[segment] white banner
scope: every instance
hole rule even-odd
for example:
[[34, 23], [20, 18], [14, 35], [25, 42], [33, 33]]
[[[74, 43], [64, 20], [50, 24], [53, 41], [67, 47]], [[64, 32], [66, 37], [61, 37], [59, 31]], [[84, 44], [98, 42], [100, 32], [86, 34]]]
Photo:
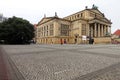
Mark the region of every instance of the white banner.
[[83, 40], [87, 40], [87, 36], [84, 36], [83, 34], [82, 39]]

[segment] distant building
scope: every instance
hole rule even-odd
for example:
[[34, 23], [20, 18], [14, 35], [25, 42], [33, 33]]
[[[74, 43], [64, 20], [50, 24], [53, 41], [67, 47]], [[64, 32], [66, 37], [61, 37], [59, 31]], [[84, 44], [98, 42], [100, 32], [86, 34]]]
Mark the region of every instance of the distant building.
[[0, 13], [0, 22], [2, 22], [6, 20], [7, 20], [7, 18], [3, 16], [4, 15]]
[[113, 40], [115, 38], [120, 38], [120, 29], [119, 29], [115, 31], [112, 36]]
[[110, 43], [111, 41], [111, 37], [110, 39], [111, 33], [111, 26], [112, 22], [105, 17], [104, 13], [100, 12], [96, 6], [94, 4], [93, 7], [90, 9], [87, 8], [87, 7], [83, 10], [79, 12], [73, 14], [63, 18], [59, 18], [57, 15], [57, 13], [55, 13], [55, 16], [51, 17], [46, 17], [46, 14], [44, 17], [37, 25], [36, 34], [36, 39], [37, 43], [44, 44], [52, 44], [50, 43], [57, 44], [64, 43], [71, 44], [78, 43], [76, 44], [85, 43], [89, 43], [89, 41], [94, 39], [94, 43]]
[[3, 20], [3, 14], [0, 14], [0, 22], [4, 21]]
[[120, 44], [120, 29], [119, 29], [117, 30], [113, 33], [111, 39], [112, 37], [112, 42], [111, 40], [112, 44]]

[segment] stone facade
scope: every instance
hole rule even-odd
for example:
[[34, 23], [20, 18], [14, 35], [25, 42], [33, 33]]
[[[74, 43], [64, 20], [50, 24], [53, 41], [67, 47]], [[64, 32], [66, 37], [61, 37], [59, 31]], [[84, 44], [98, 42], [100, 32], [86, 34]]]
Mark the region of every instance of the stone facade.
[[[95, 44], [96, 43], [104, 43], [104, 40], [102, 39], [105, 39], [105, 42], [108, 43], [110, 42], [111, 30], [111, 21], [106, 18], [104, 14], [99, 11], [98, 8], [93, 5], [94, 6], [90, 9], [87, 8], [81, 11], [76, 13], [63, 18], [59, 18], [55, 12], [55, 17], [48, 17], [44, 16], [44, 18], [37, 24], [37, 28], [36, 33], [37, 33], [36, 37], [37, 43], [44, 44], [55, 44], [66, 43], [70, 44], [77, 43], [77, 44], [84, 43], [89, 43], [89, 41], [87, 40], [94, 39]], [[106, 41], [106, 38], [109, 38], [108, 41]], [[82, 37], [85, 36], [84, 38]], [[101, 39], [103, 40], [100, 40]]]

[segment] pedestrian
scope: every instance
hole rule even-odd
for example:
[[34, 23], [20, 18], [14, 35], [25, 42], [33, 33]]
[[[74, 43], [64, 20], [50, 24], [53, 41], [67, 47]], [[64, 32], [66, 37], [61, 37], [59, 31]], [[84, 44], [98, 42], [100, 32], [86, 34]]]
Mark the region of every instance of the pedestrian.
[[61, 38], [60, 40], [61, 46], [63, 43], [62, 39]]
[[64, 44], [66, 44], [66, 39], [64, 39]]
[[92, 44], [94, 44], [94, 39], [92, 37]]
[[77, 44], [77, 39], [75, 37], [75, 44]]

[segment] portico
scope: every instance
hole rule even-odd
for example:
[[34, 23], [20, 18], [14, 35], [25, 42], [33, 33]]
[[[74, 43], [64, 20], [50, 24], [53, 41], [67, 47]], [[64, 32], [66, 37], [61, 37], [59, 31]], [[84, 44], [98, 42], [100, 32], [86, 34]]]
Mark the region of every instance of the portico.
[[111, 26], [110, 25], [106, 23], [94, 22], [90, 21], [89, 24], [89, 28], [90, 32], [89, 30], [89, 35], [92, 37], [100, 37], [111, 36]]

